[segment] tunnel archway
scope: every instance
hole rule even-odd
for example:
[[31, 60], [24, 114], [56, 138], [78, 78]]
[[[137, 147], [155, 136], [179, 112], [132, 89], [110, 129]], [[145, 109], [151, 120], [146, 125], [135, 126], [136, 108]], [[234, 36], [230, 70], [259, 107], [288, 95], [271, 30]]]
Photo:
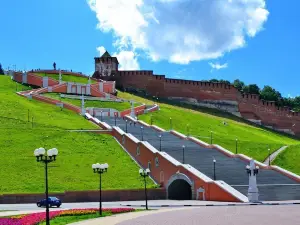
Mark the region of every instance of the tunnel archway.
[[192, 200], [193, 198], [193, 182], [184, 174], [183, 174], [178, 173], [174, 175], [169, 179], [167, 187], [167, 195], [168, 199], [175, 200]]

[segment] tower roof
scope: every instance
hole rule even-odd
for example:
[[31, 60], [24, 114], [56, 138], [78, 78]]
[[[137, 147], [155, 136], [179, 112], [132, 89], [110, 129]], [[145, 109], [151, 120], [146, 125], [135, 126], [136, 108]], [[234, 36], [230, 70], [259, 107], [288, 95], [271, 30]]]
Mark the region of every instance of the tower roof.
[[106, 58], [111, 57], [111, 56], [106, 50], [105, 53], [99, 58]]

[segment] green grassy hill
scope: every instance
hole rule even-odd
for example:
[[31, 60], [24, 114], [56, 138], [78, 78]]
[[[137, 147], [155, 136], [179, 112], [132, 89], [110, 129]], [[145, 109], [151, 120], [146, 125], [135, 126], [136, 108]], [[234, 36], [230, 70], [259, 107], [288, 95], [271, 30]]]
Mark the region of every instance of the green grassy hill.
[[[64, 74], [62, 72], [62, 81], [70, 82], [74, 82], [86, 84], [88, 83], [88, 77], [84, 78], [86, 77], [81, 77], [75, 76]], [[55, 79], [55, 80], [59, 80], [59, 74], [55, 74], [39, 73], [34, 73], [37, 75], [41, 76], [45, 76]], [[92, 80], [91, 79], [91, 83], [96, 83], [96, 81]]]
[[[93, 100], [85, 100], [85, 107], [107, 108], [111, 108], [121, 111], [128, 109], [131, 107], [129, 102], [109, 102]], [[60, 100], [63, 102], [69, 103], [77, 106], [81, 107], [81, 101], [80, 99], [76, 99], [60, 98], [60, 94], [56, 93], [44, 93], [43, 95], [47, 96], [48, 97]]]
[[299, 162], [300, 156], [300, 145], [292, 145], [294, 146], [289, 146], [286, 150], [280, 153], [273, 162], [273, 164], [277, 165], [288, 170], [300, 175], [300, 166]]
[[[108, 171], [103, 177], [103, 189], [121, 189], [142, 188], [143, 184], [138, 173], [138, 167], [126, 153], [121, 148], [111, 136], [89, 133], [70, 132], [68, 129], [96, 129], [96, 126], [73, 112], [65, 109], [62, 111], [58, 107], [19, 96], [15, 93], [16, 85], [8, 76], [0, 76], [0, 127], [1, 131], [0, 140], [0, 194], [7, 193], [31, 193], [44, 192], [44, 170], [42, 164], [36, 162], [33, 152], [36, 148], [43, 147], [47, 149], [55, 147], [60, 151], [56, 162], [51, 164], [49, 170], [49, 192], [61, 192], [67, 190], [89, 190], [98, 189], [99, 177], [92, 172], [91, 165], [98, 162], [101, 163], [107, 162], [110, 166]], [[154, 187], [154, 185], [149, 179], [149, 186]], [[30, 121], [28, 123], [28, 112]], [[21, 85], [17, 85], [19, 90]]]
[[[237, 146], [238, 153], [241, 153], [263, 162], [268, 155], [268, 147], [273, 152], [285, 145], [295, 145], [300, 144], [299, 141], [262, 128], [255, 127], [245, 123], [236, 120], [208, 114], [207, 113], [183, 108], [166, 104], [160, 104], [160, 111], [149, 114], [139, 116], [139, 119], [149, 123], [152, 115], [153, 123], [167, 130], [170, 130], [170, 118], [172, 118], [173, 129], [178, 131], [184, 134], [188, 134], [188, 126], [189, 128], [189, 134], [202, 140], [208, 143], [211, 141], [211, 130], [213, 139], [212, 140], [213, 144], [217, 144], [235, 153], [236, 149], [236, 139], [238, 139]], [[147, 103], [152, 103], [154, 102], [143, 98], [119, 91], [118, 96], [122, 98], [134, 99], [137, 101]], [[226, 125], [222, 124], [224, 120], [228, 124]]]

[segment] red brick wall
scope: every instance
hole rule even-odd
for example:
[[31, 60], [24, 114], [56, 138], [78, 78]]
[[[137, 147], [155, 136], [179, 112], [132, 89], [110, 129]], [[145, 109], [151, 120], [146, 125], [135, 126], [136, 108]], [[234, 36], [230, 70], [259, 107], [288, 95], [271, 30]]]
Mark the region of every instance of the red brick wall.
[[[106, 190], [102, 191], [102, 199], [105, 203], [105, 201], [123, 201], [144, 200], [145, 198], [144, 193], [144, 189], [137, 189], [135, 190]], [[72, 202], [95, 202], [99, 201], [99, 191], [67, 191], [63, 193], [50, 193], [49, 196], [55, 196], [61, 199], [63, 203]], [[39, 193], [37, 194], [10, 194], [0, 195], [0, 204], [11, 204], [30, 203], [34, 203], [46, 197], [44, 194]], [[166, 193], [165, 189], [148, 189], [148, 199], [151, 200], [166, 199]]]
[[153, 71], [120, 71], [116, 78], [117, 86], [121, 86], [124, 88], [134, 87], [135, 88], [146, 90], [150, 95], [162, 97], [176, 97], [195, 98], [199, 100], [224, 100], [237, 101], [239, 105], [239, 111], [244, 118], [249, 119], [261, 120], [263, 125], [268, 125], [278, 129], [290, 129], [300, 136], [300, 116], [296, 113], [292, 113], [288, 110], [275, 107], [274, 103], [261, 101], [258, 95], [242, 95], [236, 88], [231, 85], [217, 83], [193, 81], [174, 79], [168, 79], [163, 75], [153, 75]]

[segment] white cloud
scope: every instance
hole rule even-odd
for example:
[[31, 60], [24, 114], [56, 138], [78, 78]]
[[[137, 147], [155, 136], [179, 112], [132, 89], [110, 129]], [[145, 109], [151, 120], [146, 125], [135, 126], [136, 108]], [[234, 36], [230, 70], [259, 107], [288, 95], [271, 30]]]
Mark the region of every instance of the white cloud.
[[223, 56], [226, 52], [243, 47], [245, 45], [247, 37], [253, 37], [262, 29], [264, 24], [267, 20], [269, 13], [266, 8], [265, 0], [160, 0], [87, 0], [90, 7], [95, 13], [99, 22], [98, 28], [105, 32], [113, 32], [116, 38], [115, 45], [118, 49], [122, 49], [143, 50], [152, 60], [157, 61], [164, 59], [176, 63], [187, 64], [192, 61], [207, 59], [214, 59]]
[[113, 56], [118, 58], [118, 60], [120, 64], [120, 70], [138, 70], [140, 69], [137, 58], [134, 52], [132, 51], [121, 51], [118, 53], [114, 53]]
[[100, 47], [97, 47], [97, 51], [98, 51], [100, 56], [101, 56], [105, 53], [106, 49], [102, 46], [98, 46]]
[[221, 64], [219, 63], [215, 63], [209, 62], [209, 66], [210, 65], [212, 69], [221, 70], [219, 69], [224, 69], [228, 67], [228, 63]]

